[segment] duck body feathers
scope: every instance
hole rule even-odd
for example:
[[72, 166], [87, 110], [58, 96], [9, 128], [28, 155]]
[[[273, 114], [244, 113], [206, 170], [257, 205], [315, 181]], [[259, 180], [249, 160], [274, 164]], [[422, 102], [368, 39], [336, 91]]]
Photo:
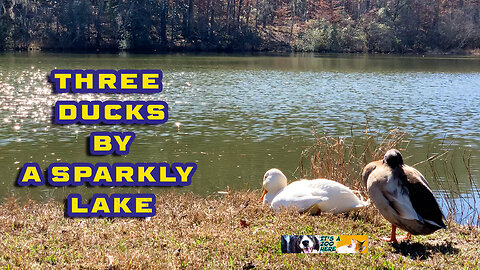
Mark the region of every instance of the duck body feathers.
[[296, 207], [299, 212], [308, 212], [315, 214], [319, 212], [331, 212], [335, 214], [346, 212], [369, 205], [368, 203], [361, 200], [355, 195], [351, 189], [337, 182], [326, 179], [317, 179], [313, 180], [300, 180], [293, 182], [277, 192], [273, 194], [267, 194], [264, 203], [270, 203], [273, 210], [276, 211], [280, 210], [281, 208]]

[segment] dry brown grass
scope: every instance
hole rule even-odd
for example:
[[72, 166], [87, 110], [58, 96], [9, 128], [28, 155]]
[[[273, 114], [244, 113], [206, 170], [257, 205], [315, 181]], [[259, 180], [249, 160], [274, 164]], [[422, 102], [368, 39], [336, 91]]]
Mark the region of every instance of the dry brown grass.
[[405, 139], [406, 133], [396, 130], [392, 130], [384, 136], [377, 133], [372, 133], [367, 126], [363, 139], [356, 136], [355, 137], [352, 130], [350, 137], [346, 138], [326, 136], [318, 136], [314, 130], [315, 142], [313, 145], [302, 152], [299, 168], [301, 177], [314, 178], [321, 178], [334, 179], [355, 189], [362, 190], [361, 173], [365, 165], [372, 161], [382, 159], [386, 151], [393, 148], [399, 149], [401, 151], [405, 149], [409, 141]]
[[[463, 224], [467, 224], [479, 226], [480, 224], [480, 210], [477, 206], [480, 199], [480, 189], [474, 180], [472, 175], [470, 163], [471, 159], [471, 151], [465, 149], [460, 157], [454, 155], [454, 153], [447, 151], [438, 154], [427, 160], [429, 170], [432, 176], [432, 181], [439, 189], [444, 191], [440, 199], [442, 204], [447, 205], [447, 216], [454, 217]], [[466, 175], [471, 191], [467, 193], [463, 190], [460, 189], [460, 183], [459, 174]], [[453, 165], [454, 160], [461, 158], [464, 167], [462, 172]], [[443, 158], [437, 158], [441, 156]]]
[[[157, 195], [157, 215], [151, 219], [135, 218], [64, 218], [64, 205], [53, 200], [45, 204], [32, 201], [22, 204], [12, 198], [0, 206], [0, 264], [3, 268], [36, 269], [56, 268], [77, 269], [237, 269], [317, 269], [321, 268], [344, 269], [370, 268], [375, 269], [414, 269], [421, 268], [444, 269], [480, 269], [480, 228], [472, 226], [462, 226], [449, 219], [448, 228], [427, 236], [415, 236], [412, 241], [399, 244], [388, 244], [378, 239], [389, 234], [390, 224], [383, 219], [372, 205], [353, 213], [342, 215], [323, 214], [319, 216], [302, 215], [291, 209], [277, 214], [262, 206], [259, 200], [260, 190], [228, 192], [224, 195], [202, 197], [191, 194], [168, 193]], [[306, 176], [342, 179], [344, 183], [359, 188], [360, 171], [367, 162], [381, 158], [388, 148], [404, 149], [408, 143], [403, 132], [393, 131], [382, 137], [366, 134], [363, 142], [331, 137], [318, 137], [314, 146], [304, 152], [300, 168], [302, 174]], [[280, 254], [280, 238], [281, 234], [369, 234], [369, 254]], [[307, 169], [302, 165], [308, 161], [311, 166]]]
[[[460, 268], [480, 268], [478, 245], [480, 241], [478, 228], [452, 224], [447, 231], [443, 230], [428, 236], [418, 236], [408, 243], [393, 245], [379, 241], [378, 236], [387, 236], [390, 227], [372, 206], [347, 215], [335, 215], [326, 214], [319, 216], [302, 215], [291, 210], [275, 213], [261, 206], [259, 199], [260, 191], [241, 191], [225, 195], [204, 198], [191, 194], [166, 193], [157, 196], [157, 215], [149, 220], [141, 218], [64, 218], [62, 204], [54, 201], [45, 204], [30, 201], [23, 205], [12, 199], [0, 206], [0, 263], [4, 268], [39, 269], [53, 268], [114, 269], [180, 269], [218, 269], [255, 267], [259, 269], [339, 268], [352, 269], [369, 267], [388, 268], [398, 268], [425, 267], [441, 269]], [[318, 254], [314, 255], [294, 254], [280, 254], [280, 237], [284, 234], [369, 234], [369, 253], [360, 255]]]

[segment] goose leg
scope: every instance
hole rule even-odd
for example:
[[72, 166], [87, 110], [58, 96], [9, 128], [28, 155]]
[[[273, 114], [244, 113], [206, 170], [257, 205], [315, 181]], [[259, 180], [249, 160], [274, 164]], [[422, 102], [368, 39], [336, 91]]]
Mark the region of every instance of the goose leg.
[[410, 240], [411, 239], [411, 235], [408, 231], [407, 234], [405, 236], [399, 237], [399, 240], [403, 241], [404, 240]]
[[398, 243], [398, 240], [402, 241], [406, 240], [410, 240], [411, 238], [411, 233], [407, 232], [408, 233], [404, 236], [399, 236], [399, 237], [397, 240], [396, 233], [396, 226], [392, 224], [392, 230], [390, 238], [381, 238], [381, 240], [388, 242]]
[[390, 238], [382, 238], [380, 239], [387, 242], [391, 242], [398, 243], [398, 242], [396, 238], [396, 227], [393, 223], [392, 225], [392, 229]]

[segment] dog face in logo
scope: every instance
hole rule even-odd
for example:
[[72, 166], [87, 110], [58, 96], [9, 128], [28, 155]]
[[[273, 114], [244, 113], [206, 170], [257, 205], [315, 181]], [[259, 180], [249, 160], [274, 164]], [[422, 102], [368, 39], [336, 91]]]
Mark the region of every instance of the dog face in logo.
[[290, 236], [289, 247], [291, 248], [289, 249], [290, 253], [318, 253], [319, 249], [319, 242], [317, 238], [317, 237], [309, 235], [302, 235], [298, 236]]
[[359, 241], [355, 239], [351, 239], [351, 243], [352, 244], [348, 245], [341, 246], [336, 249], [337, 253], [359, 253], [365, 250], [366, 248], [366, 246], [362, 245], [366, 242], [364, 241]]

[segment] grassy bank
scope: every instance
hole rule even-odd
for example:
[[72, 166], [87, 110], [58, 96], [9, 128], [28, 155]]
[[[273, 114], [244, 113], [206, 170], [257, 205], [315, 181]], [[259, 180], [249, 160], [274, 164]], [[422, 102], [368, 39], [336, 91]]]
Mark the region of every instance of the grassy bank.
[[[231, 268], [257, 269], [341, 267], [348, 269], [369, 267], [392, 268], [426, 267], [439, 269], [480, 268], [480, 252], [477, 248], [480, 244], [479, 229], [449, 222], [449, 228], [427, 236], [415, 236], [411, 241], [399, 244], [390, 244], [380, 241], [379, 237], [388, 235], [390, 227], [373, 206], [354, 213], [336, 216], [325, 214], [318, 216], [301, 215], [293, 211], [275, 213], [261, 206], [259, 199], [260, 191], [242, 191], [205, 198], [190, 194], [163, 194], [157, 196], [157, 215], [150, 219], [112, 218], [65, 218], [62, 204], [54, 201], [44, 204], [36, 202], [18, 202], [12, 198], [0, 206], [0, 264], [4, 269], [15, 268], [29, 269], [42, 268], [67, 268], [120, 269], [154, 268], [161, 269], [185, 268], [190, 269], [209, 268], [220, 269]], [[280, 254], [280, 238], [281, 234], [367, 234], [369, 238], [369, 253], [360, 255], [318, 254]]]
[[[390, 234], [390, 225], [378, 212], [373, 205], [352, 213], [335, 216], [327, 213], [317, 216], [302, 215], [291, 209], [277, 214], [262, 206], [259, 199], [261, 190], [228, 192], [214, 196], [202, 197], [191, 194], [164, 193], [157, 196], [157, 215], [151, 219], [137, 218], [64, 218], [64, 205], [55, 201], [44, 204], [32, 201], [24, 202], [11, 198], [0, 206], [0, 266], [6, 269], [14, 268], [29, 269], [61, 268], [104, 269], [228, 269], [319, 269], [362, 269], [366, 268], [393, 269], [413, 269], [422, 268], [445, 269], [480, 269], [480, 228], [473, 226], [462, 226], [451, 220], [466, 209], [457, 205], [453, 198], [459, 195], [457, 176], [448, 165], [452, 158], [446, 158], [448, 150], [431, 155], [424, 163], [428, 163], [433, 175], [431, 182], [440, 183], [443, 175], [452, 180], [440, 187], [453, 193], [441, 198], [448, 208], [448, 230], [442, 230], [427, 236], [414, 236], [412, 240], [398, 244], [391, 244], [378, 240]], [[364, 165], [370, 161], [380, 159], [388, 148], [404, 150], [410, 144], [406, 134], [395, 130], [383, 135], [369, 133], [367, 127], [363, 138], [352, 135], [346, 138], [322, 137], [315, 135], [315, 143], [302, 153], [298, 173], [308, 178], [324, 177], [337, 180], [357, 190], [363, 190], [359, 181], [359, 176]], [[280, 236], [285, 234], [298, 234], [333, 235], [348, 234], [369, 236], [369, 254], [282, 254], [280, 250]], [[469, 172], [469, 157], [464, 155], [465, 168]], [[468, 212], [480, 213], [472, 203]], [[480, 198], [477, 188], [471, 195]]]

